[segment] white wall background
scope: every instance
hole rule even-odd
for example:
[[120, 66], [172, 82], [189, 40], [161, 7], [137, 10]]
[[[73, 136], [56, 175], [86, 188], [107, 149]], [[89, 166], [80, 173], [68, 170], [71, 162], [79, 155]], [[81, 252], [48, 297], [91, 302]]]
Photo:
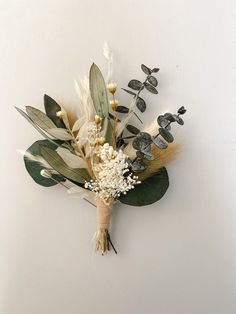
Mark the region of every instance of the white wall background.
[[[236, 3], [229, 0], [148, 0], [144, 1], [78, 0], [43, 0], [39, 1], [13, 0], [0, 0], [0, 91], [1, 125], [0, 186], [1, 200], [0, 223], [0, 314], [129, 314], [236, 314], [236, 230], [235, 171], [236, 65]], [[104, 70], [106, 65], [102, 55], [102, 48], [104, 39], [110, 43], [115, 55], [115, 78], [119, 85], [124, 87], [130, 78], [143, 78], [139, 67], [141, 63], [160, 67], [159, 78], [159, 95], [151, 97], [145, 117], [146, 122], [165, 110], [174, 110], [182, 104], [188, 108], [185, 127], [177, 129], [176, 135], [183, 148], [179, 158], [168, 167], [171, 184], [167, 194], [159, 203], [143, 208], [121, 206], [114, 211], [112, 236], [119, 253], [117, 257], [112, 253], [105, 257], [93, 253], [91, 239], [96, 227], [95, 209], [83, 201], [69, 198], [61, 187], [46, 189], [35, 184], [25, 171], [21, 157], [15, 151], [19, 148], [26, 148], [41, 137], [14, 111], [13, 106], [35, 105], [42, 109], [44, 92], [69, 105], [76, 105], [77, 101], [73, 86], [73, 79], [87, 74], [90, 64], [94, 61]], [[129, 97], [120, 93], [120, 100], [124, 102]]]

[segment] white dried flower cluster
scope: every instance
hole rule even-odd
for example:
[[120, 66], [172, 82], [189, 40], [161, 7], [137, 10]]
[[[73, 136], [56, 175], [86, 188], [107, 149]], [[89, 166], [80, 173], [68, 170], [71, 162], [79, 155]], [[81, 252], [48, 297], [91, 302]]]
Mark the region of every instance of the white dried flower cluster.
[[91, 180], [90, 182], [85, 182], [85, 188], [89, 189], [94, 192], [98, 196], [102, 198], [105, 202], [109, 202], [109, 200], [114, 199], [118, 197], [122, 194], [126, 194], [129, 190], [134, 189], [135, 185], [140, 183], [137, 176], [133, 176], [133, 174], [127, 174], [129, 166], [127, 160], [127, 156], [120, 149], [118, 152], [114, 150], [112, 146], [106, 143], [102, 146], [100, 146], [100, 151], [99, 155], [101, 160], [101, 162], [95, 166], [94, 165], [94, 170], [97, 174], [97, 178], [95, 181]]
[[99, 138], [98, 137], [99, 133], [101, 129], [101, 126], [98, 125], [94, 122], [90, 122], [88, 125], [87, 130], [88, 142], [93, 146], [97, 143]]

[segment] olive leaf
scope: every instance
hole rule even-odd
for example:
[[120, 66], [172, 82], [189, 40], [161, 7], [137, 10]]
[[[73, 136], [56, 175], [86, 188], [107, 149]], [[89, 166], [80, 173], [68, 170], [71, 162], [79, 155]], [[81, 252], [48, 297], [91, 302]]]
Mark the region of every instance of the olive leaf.
[[145, 74], [150, 75], [151, 73], [151, 69], [146, 66], [143, 64], [142, 63], [141, 68], [142, 70]]
[[146, 82], [145, 84], [144, 82], [144, 87], [150, 92], [154, 94], [158, 94], [158, 92], [155, 87], [150, 84]]
[[50, 118], [44, 113], [38, 109], [31, 106], [26, 106], [26, 111], [31, 120], [35, 123], [41, 128], [44, 130], [52, 128], [56, 128], [56, 126]]
[[67, 129], [61, 128], [49, 128], [51, 129], [47, 129], [46, 132], [50, 135], [57, 139], [65, 141], [70, 140], [72, 139], [72, 135], [69, 133], [68, 133]]
[[135, 96], [137, 95], [133, 92], [127, 89], [122, 88], [122, 90], [123, 90], [128, 93], [134, 96]]
[[67, 165], [57, 152], [45, 146], [40, 145], [40, 150], [43, 157], [49, 164], [51, 167], [66, 178], [74, 182], [81, 183], [79, 184], [84, 184], [85, 182], [90, 180], [90, 178], [87, 172], [84, 168], [72, 168]]
[[143, 84], [138, 80], [134, 79], [132, 80], [128, 83], [128, 87], [132, 88], [134, 90], [139, 90], [142, 86]]
[[144, 100], [140, 97], [138, 97], [136, 101], [136, 105], [138, 109], [142, 112], [144, 112], [146, 109], [146, 104]]
[[159, 84], [158, 83], [157, 79], [153, 76], [149, 76], [147, 79], [149, 83], [155, 87]]
[[101, 72], [97, 65], [93, 63], [90, 69], [89, 76], [89, 83], [90, 91], [94, 106], [97, 114], [103, 119], [106, 117], [108, 117], [108, 113], [109, 107], [107, 93], [105, 82]]
[[53, 140], [44, 132], [38, 127], [38, 125], [34, 123], [31, 119], [24, 111], [17, 107], [14, 108], [31, 124], [42, 136], [53, 144], [54, 144], [59, 147], [60, 145], [58, 144]]
[[131, 190], [125, 195], [122, 194], [119, 198], [119, 201], [125, 204], [133, 206], [142, 206], [149, 205], [159, 200], [163, 197], [167, 190], [169, 186], [169, 181], [168, 174], [166, 168], [161, 168], [160, 170], [141, 182], [141, 184], [136, 185], [134, 189]]
[[163, 128], [159, 128], [159, 132], [162, 137], [169, 143], [173, 142], [174, 140], [174, 139], [172, 135], [167, 129]]
[[126, 127], [129, 132], [133, 134], [135, 134], [135, 135], [140, 133], [140, 130], [138, 129], [134, 126], [129, 124], [127, 124]]
[[61, 111], [61, 106], [59, 106], [57, 102], [49, 96], [45, 94], [44, 97], [44, 105], [46, 114], [54, 123], [57, 127], [62, 128], [66, 128], [66, 127], [63, 121], [57, 116], [57, 112]]
[[[41, 175], [41, 171], [44, 169], [48, 169], [52, 168], [45, 162], [45, 165], [40, 162], [39, 162], [42, 157], [42, 155], [40, 149], [40, 145], [43, 145], [53, 150], [57, 149], [59, 147], [47, 140], [39, 140], [32, 144], [26, 151], [24, 155], [24, 161], [25, 167], [27, 171], [32, 178], [36, 183], [45, 187], [55, 186], [58, 182], [65, 181], [64, 177], [58, 174], [50, 174], [52, 175], [52, 179], [50, 178], [46, 178]], [[31, 156], [35, 157], [35, 160], [31, 157], [30, 158], [27, 156]]]

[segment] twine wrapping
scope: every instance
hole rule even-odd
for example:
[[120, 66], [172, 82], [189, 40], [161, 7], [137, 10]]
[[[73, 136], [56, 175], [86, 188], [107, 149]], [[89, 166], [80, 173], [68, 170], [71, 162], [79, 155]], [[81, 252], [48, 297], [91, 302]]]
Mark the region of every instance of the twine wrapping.
[[101, 198], [97, 198], [96, 200], [97, 210], [97, 224], [98, 230], [105, 229], [105, 230], [109, 230], [110, 220], [111, 219], [113, 203], [112, 202], [109, 204], [105, 204], [103, 200]]

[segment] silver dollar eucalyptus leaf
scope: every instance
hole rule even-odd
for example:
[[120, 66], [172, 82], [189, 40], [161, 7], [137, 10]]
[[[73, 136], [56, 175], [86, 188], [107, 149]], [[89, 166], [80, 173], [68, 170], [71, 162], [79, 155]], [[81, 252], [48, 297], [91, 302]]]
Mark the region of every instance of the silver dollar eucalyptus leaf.
[[132, 80], [128, 83], [128, 87], [129, 87], [135, 90], [139, 90], [142, 86], [142, 83], [138, 80], [134, 79]]
[[149, 83], [155, 87], [159, 84], [158, 83], [157, 79], [153, 76], [149, 76], [147, 80], [148, 80]]
[[176, 122], [180, 125], [184, 125], [184, 122], [182, 118], [177, 115], [174, 114], [173, 117], [174, 117]]
[[175, 119], [171, 113], [165, 113], [164, 116], [164, 118], [171, 122], [175, 122]]
[[166, 149], [168, 146], [168, 144], [163, 140], [159, 137], [155, 137], [157, 138], [153, 138], [153, 143], [160, 149]]
[[150, 84], [149, 83], [145, 83], [144, 85], [146, 89], [150, 92], [154, 94], [158, 94], [158, 92], [156, 88]]
[[131, 166], [133, 172], [140, 172], [144, 171], [147, 167], [141, 160], [137, 160], [133, 162]]
[[158, 116], [157, 121], [160, 127], [166, 128], [167, 126], [170, 122], [170, 121], [166, 119], [163, 115], [159, 115], [161, 116]]
[[142, 112], [144, 112], [146, 109], [146, 104], [144, 100], [140, 97], [138, 97], [136, 101], [136, 105], [138, 109]]
[[173, 142], [174, 140], [173, 136], [172, 135], [169, 131], [164, 128], [159, 128], [159, 132], [162, 137], [169, 143]]
[[151, 69], [146, 66], [143, 64], [142, 63], [141, 68], [142, 70], [145, 74], [150, 75], [151, 73]]

